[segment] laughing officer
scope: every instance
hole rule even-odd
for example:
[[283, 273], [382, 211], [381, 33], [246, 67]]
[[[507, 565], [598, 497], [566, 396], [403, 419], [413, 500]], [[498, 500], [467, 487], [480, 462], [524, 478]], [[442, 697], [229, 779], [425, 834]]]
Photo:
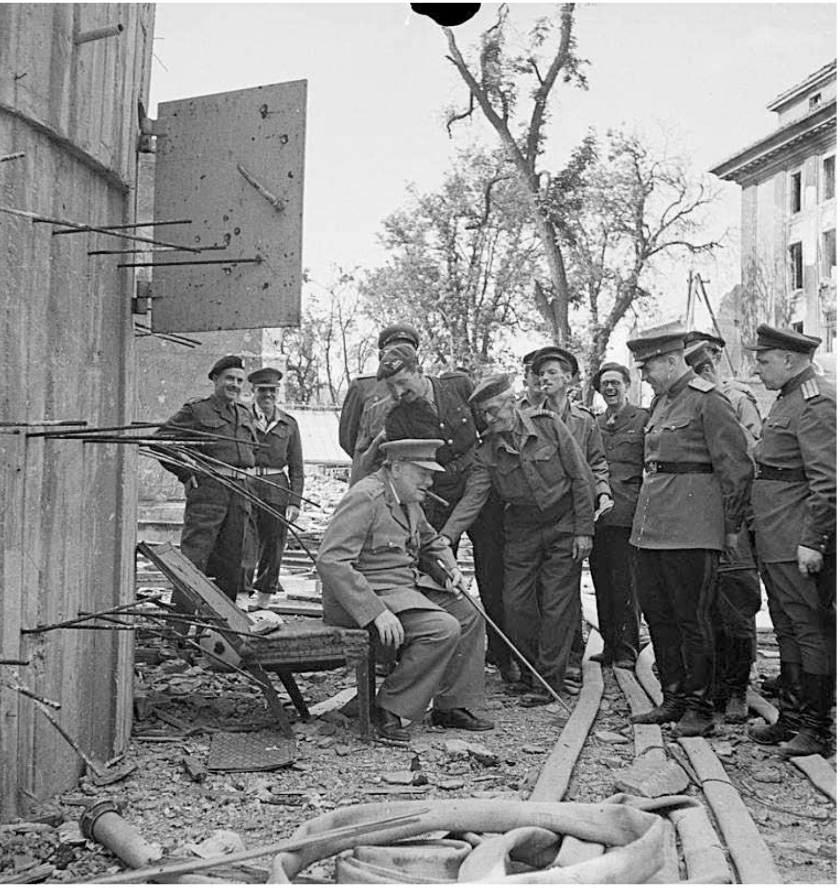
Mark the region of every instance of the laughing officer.
[[258, 479], [255, 483], [255, 493], [274, 510], [284, 515], [285, 521], [257, 507], [256, 522], [257, 538], [255, 590], [257, 594], [255, 603], [259, 607], [267, 607], [273, 594], [282, 588], [279, 583], [279, 572], [288, 534], [288, 523], [294, 524], [298, 517], [304, 484], [304, 469], [300, 434], [297, 421], [280, 407], [277, 401], [282, 372], [273, 368], [261, 368], [247, 377], [254, 390], [254, 402], [251, 409], [261, 447], [256, 458]]
[[257, 434], [250, 411], [239, 400], [245, 379], [244, 364], [241, 356], [229, 355], [217, 361], [208, 374], [214, 385], [214, 393], [208, 397], [188, 402], [160, 428], [162, 434], [183, 434], [184, 430], [208, 433], [195, 448], [197, 452], [222, 464], [212, 463], [212, 471], [227, 476], [227, 485], [206, 474], [178, 466], [161, 458], [161, 464], [186, 485], [186, 501], [180, 551], [201, 571], [215, 580], [220, 589], [232, 600], [247, 587], [244, 563], [248, 534], [253, 532], [251, 504], [228, 485], [252, 492]]
[[474, 731], [492, 730], [494, 724], [473, 714], [473, 710], [484, 706], [484, 624], [474, 608], [459, 595], [468, 591], [468, 583], [458, 569], [452, 550], [427, 521], [420, 506], [432, 482], [432, 475], [443, 470], [434, 458], [441, 439], [405, 439], [382, 444], [387, 459], [381, 469], [352, 486], [341, 500], [323, 536], [316, 565], [323, 584], [324, 620], [332, 625], [375, 628], [381, 643], [398, 651], [398, 663], [380, 687], [372, 719], [382, 738], [404, 744], [409, 738], [399, 719], [419, 720], [433, 698], [432, 725]]
[[645, 475], [637, 503], [630, 543], [638, 548], [636, 577], [639, 600], [651, 632], [664, 703], [631, 719], [635, 722], [662, 724], [677, 720], [677, 736], [704, 735], [713, 729], [711, 692], [714, 676], [714, 636], [711, 615], [715, 602], [717, 570], [721, 550], [734, 550], [745, 515], [753, 472], [745, 437], [730, 402], [711, 383], [693, 374], [684, 357], [684, 333], [674, 332], [633, 339], [627, 343], [643, 378], [655, 391], [645, 437]]
[[787, 755], [826, 754], [830, 743], [832, 694], [835, 680], [836, 587], [836, 391], [833, 385], [814, 371], [811, 358], [821, 339], [762, 324], [757, 328], [757, 342], [749, 348], [756, 352], [757, 373], [768, 390], [778, 392], [755, 449], [756, 473], [752, 496], [758, 557], [781, 657], [780, 714], [775, 725], [749, 729], [750, 737], [763, 744], [781, 743], [780, 750]]

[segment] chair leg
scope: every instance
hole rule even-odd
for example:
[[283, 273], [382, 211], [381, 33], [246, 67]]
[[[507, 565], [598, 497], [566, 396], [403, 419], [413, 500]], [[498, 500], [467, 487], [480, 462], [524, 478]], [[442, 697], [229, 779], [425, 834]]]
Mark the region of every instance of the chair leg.
[[272, 683], [262, 666], [257, 663], [242, 664], [242, 668], [249, 672], [262, 689], [268, 703], [270, 710], [276, 719], [282, 734], [289, 739], [293, 739], [294, 735], [287, 715]]
[[287, 672], [278, 671], [277, 673], [282, 683], [289, 694], [293, 703], [304, 722], [310, 721], [311, 716], [305, 700], [300, 691], [292, 674]]
[[355, 664], [357, 689], [357, 696], [360, 728], [362, 736], [366, 739], [372, 738], [371, 721], [371, 706], [375, 690], [375, 672], [369, 655], [359, 658]]

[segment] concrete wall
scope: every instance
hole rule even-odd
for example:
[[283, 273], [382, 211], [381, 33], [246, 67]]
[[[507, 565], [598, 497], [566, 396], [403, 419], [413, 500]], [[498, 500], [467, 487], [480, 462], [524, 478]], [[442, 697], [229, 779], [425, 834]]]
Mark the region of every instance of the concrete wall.
[[[136, 497], [136, 455], [122, 446], [27, 437], [28, 427], [13, 430], [0, 428], [0, 658], [27, 661], [18, 671], [21, 683], [61, 705], [56, 718], [90, 755], [106, 760], [124, 747], [131, 725], [132, 651], [126, 634], [62, 630], [34, 635], [20, 631], [118, 605], [133, 598]], [[24, 151], [24, 158], [0, 164], [0, 206], [99, 226], [131, 222], [134, 217], [138, 99], [147, 101], [154, 21], [153, 5], [0, 4], [0, 144], [5, 152]], [[114, 246], [115, 238], [88, 233], [54, 237], [55, 225], [0, 213], [0, 418], [5, 423], [38, 423], [47, 420], [84, 420], [91, 425], [119, 425], [135, 418], [134, 343], [131, 308], [133, 282], [112, 257], [90, 257], [87, 250]], [[72, 785], [83, 769], [78, 757], [30, 701], [0, 685], [0, 820], [24, 811], [32, 803]], [[124, 28], [119, 35], [85, 43], [75, 41], [80, 33], [118, 23]]]

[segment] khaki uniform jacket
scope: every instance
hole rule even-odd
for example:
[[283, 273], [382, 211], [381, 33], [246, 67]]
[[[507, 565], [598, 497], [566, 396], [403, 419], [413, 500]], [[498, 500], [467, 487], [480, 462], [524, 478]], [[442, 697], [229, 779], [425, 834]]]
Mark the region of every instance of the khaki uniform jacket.
[[723, 550], [725, 533], [736, 533], [743, 523], [753, 476], [753, 465], [747, 451], [746, 437], [728, 400], [714, 385], [688, 371], [665, 393], [657, 396], [651, 404], [651, 416], [645, 431], [645, 461], [711, 464], [713, 473], [672, 474], [646, 471], [636, 508], [630, 542], [637, 547], [648, 549], [700, 549]]
[[[286, 504], [299, 507], [304, 487], [304, 468], [300, 433], [297, 421], [290, 414], [275, 406], [275, 422], [265, 433], [256, 424], [256, 409], [252, 408], [258, 439], [263, 446], [256, 452], [256, 467], [273, 469], [277, 472], [261, 476], [257, 485], [257, 493], [263, 499], [272, 504]], [[262, 478], [272, 483], [260, 484]]]
[[810, 367], [783, 385], [764, 423], [761, 437], [754, 451], [756, 463], [784, 469], [801, 470], [806, 477], [800, 481], [755, 480], [752, 495], [757, 549], [760, 561], [771, 562], [796, 561], [796, 548], [800, 545], [822, 552], [835, 551], [836, 544], [836, 390], [833, 384], [818, 375]]
[[615, 507], [599, 519], [599, 526], [632, 527], [637, 501], [643, 478], [645, 428], [650, 414], [646, 409], [628, 403], [614, 418], [614, 422], [610, 425], [608, 413], [601, 414], [597, 420], [601, 433], [609, 471], [609, 480]]
[[[195, 451], [236, 468], [252, 468], [255, 464], [255, 445], [258, 441], [257, 434], [249, 408], [239, 403], [231, 403], [214, 395], [188, 402], [161, 427], [160, 432], [176, 434], [183, 429], [210, 433], [224, 438], [196, 437]], [[160, 463], [185, 483], [192, 474], [188, 469], [168, 463], [164, 458]]]
[[367, 375], [354, 378], [350, 383], [343, 402], [339, 420], [339, 443], [341, 447], [349, 457], [353, 458], [359, 431], [359, 425], [365, 405], [375, 390], [379, 391], [380, 397], [383, 392], [377, 389], [377, 381], [375, 375]]
[[455, 540], [472, 525], [493, 489], [506, 505], [534, 506], [543, 511], [559, 509], [562, 513], [557, 526], [573, 535], [590, 536], [594, 534], [593, 476], [570, 431], [555, 412], [531, 409], [525, 411], [517, 410], [520, 427], [514, 434], [518, 443], [518, 450], [511, 449], [501, 435], [488, 432], [479, 448], [467, 481], [465, 493], [440, 532], [448, 538]]
[[754, 444], [760, 436], [762, 427], [762, 420], [754, 393], [748, 386], [735, 380], [730, 379], [721, 383], [720, 390], [729, 400], [733, 407], [739, 422], [748, 434], [748, 443], [751, 451]]
[[316, 561], [316, 566], [323, 584], [324, 619], [328, 624], [365, 627], [386, 609], [396, 613], [411, 609], [441, 609], [422, 594], [418, 587], [423, 584], [436, 588], [445, 581], [445, 575], [435, 561], [439, 558], [451, 571], [457, 565], [451, 550], [427, 521], [418, 503], [406, 505], [407, 515], [396, 498], [389, 469], [384, 467], [350, 487], [340, 502], [325, 532]]

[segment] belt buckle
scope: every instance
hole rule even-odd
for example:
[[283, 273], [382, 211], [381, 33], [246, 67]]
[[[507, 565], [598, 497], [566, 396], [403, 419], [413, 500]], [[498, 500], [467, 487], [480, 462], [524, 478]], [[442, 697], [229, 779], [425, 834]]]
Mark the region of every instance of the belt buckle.
[[657, 474], [659, 465], [658, 461], [652, 460], [646, 463], [645, 467], [648, 474]]

